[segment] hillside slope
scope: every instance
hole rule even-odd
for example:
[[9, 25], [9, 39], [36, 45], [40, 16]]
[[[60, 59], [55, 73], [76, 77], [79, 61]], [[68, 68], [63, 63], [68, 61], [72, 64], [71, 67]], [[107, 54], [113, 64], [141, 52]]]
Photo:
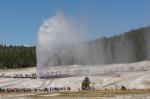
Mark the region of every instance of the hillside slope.
[[142, 28], [134, 30], [124, 33], [110, 37], [106, 37], [79, 43], [73, 45], [69, 45], [62, 47], [57, 50], [56, 49], [53, 53], [55, 54], [49, 59], [53, 59], [54, 60], [49, 60], [50, 65], [66, 65], [71, 64], [88, 65], [105, 64], [120, 63], [124, 63], [137, 62], [141, 61], [148, 60], [150, 59], [150, 35], [150, 27], [144, 27], [146, 28]]

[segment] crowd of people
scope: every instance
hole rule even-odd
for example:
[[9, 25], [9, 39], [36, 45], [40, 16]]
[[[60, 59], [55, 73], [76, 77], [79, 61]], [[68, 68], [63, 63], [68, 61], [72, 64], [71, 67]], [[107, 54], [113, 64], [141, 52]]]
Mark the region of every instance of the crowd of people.
[[28, 74], [24, 74], [18, 73], [20, 74], [14, 74], [13, 78], [37, 78], [37, 74], [35, 73]]
[[[43, 73], [39, 75], [41, 76], [39, 78], [43, 79], [54, 78], [60, 78], [72, 76], [68, 74], [64, 74], [56, 72], [55, 73], [53, 72], [49, 73], [48, 71], [47, 73]], [[16, 73], [18, 74], [14, 74], [13, 77], [14, 78], [30, 78], [34, 79], [37, 78], [37, 74], [35, 73], [28, 74]]]
[[133, 66], [125, 67], [119, 66], [121, 67], [111, 68], [102, 70], [105, 72], [135, 72], [148, 71], [150, 70], [150, 66], [143, 66], [137, 67], [139, 66]]
[[25, 93], [38, 92], [50, 92], [63, 91], [71, 91], [71, 87], [52, 87], [48, 88], [32, 88], [34, 89], [28, 88], [0, 88], [0, 93]]

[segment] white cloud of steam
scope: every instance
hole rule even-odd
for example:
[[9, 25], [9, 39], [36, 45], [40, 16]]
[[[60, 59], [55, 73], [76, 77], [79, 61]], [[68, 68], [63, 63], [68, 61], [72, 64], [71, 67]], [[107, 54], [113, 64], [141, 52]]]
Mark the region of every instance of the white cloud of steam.
[[61, 12], [58, 12], [56, 15], [51, 17], [44, 21], [39, 30], [37, 36], [38, 34], [37, 47], [37, 67], [38, 73], [39, 75], [47, 70], [48, 66], [52, 65], [48, 63], [51, 61], [49, 60], [54, 60], [49, 58], [53, 56], [53, 50], [56, 48], [63, 46], [63, 45], [75, 43], [83, 40], [83, 31], [80, 32], [81, 28], [82, 27], [77, 26], [76, 22], [75, 22], [64, 16], [65, 15]]

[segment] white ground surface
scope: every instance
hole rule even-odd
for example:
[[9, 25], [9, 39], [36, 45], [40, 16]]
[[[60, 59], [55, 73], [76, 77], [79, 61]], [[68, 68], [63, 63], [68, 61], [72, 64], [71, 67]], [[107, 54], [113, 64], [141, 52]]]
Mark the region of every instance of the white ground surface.
[[[95, 89], [100, 89], [109, 88], [113, 89], [121, 87], [123, 85], [130, 89], [145, 89], [150, 88], [150, 61], [144, 61], [142, 62], [126, 64], [102, 65], [104, 66], [81, 66], [77, 65], [67, 66], [51, 67], [49, 68], [49, 72], [58, 72], [62, 74], [65, 73], [71, 74], [76, 76], [61, 78], [42, 79], [19, 78], [5, 78], [1, 77], [0, 80], [0, 88], [36, 88], [55, 87], [67, 87], [67, 86], [71, 87], [72, 90], [77, 90], [81, 88], [81, 84], [83, 79], [87, 76], [90, 78], [91, 82], [91, 86], [97, 88]], [[36, 72], [36, 68], [27, 68], [25, 69], [16, 69], [4, 70], [0, 70], [0, 77], [1, 75], [8, 76], [12, 76], [15, 74], [20, 74], [18, 73], [27, 74], [34, 73]]]

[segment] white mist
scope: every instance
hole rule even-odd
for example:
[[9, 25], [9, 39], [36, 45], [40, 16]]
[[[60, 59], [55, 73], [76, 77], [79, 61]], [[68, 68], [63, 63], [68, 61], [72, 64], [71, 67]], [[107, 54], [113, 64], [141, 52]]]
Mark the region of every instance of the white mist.
[[[37, 35], [38, 36], [37, 43], [37, 47], [36, 51], [37, 53], [37, 69], [38, 75], [39, 77], [42, 73], [46, 73], [48, 69], [48, 67], [53, 63], [49, 63], [51, 59], [52, 56], [53, 58], [53, 51], [56, 48], [60, 47], [66, 44], [69, 44], [81, 41], [81, 34], [78, 30], [75, 23], [64, 16], [64, 14], [60, 12], [59, 11], [56, 15], [51, 17], [44, 21], [42, 25], [41, 25]], [[52, 60], [51, 62], [53, 62]]]

